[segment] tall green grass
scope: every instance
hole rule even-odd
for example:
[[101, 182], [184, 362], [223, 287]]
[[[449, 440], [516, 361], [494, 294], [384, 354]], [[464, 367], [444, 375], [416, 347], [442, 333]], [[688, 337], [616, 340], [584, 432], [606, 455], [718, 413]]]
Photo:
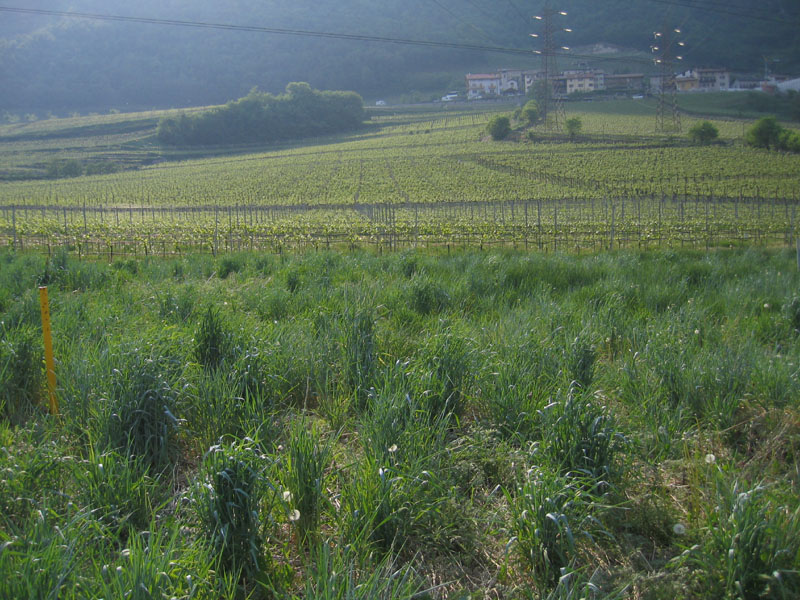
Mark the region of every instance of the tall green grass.
[[[798, 594], [797, 475], [800, 471], [800, 343], [797, 303], [800, 280], [793, 251], [750, 249], [701, 253], [670, 250], [568, 256], [450, 249], [376, 255], [360, 252], [122, 260], [109, 264], [0, 252], [0, 597], [352, 598], [471, 597], [538, 598], [793, 597]], [[40, 409], [43, 381], [37, 284], [49, 285], [61, 416], [55, 418]]]

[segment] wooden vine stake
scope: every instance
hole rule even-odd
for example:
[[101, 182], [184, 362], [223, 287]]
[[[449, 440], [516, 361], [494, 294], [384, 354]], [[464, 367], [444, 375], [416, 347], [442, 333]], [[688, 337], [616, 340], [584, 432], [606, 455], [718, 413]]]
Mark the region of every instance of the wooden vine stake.
[[51, 330], [48, 291], [46, 285], [39, 288], [41, 310], [42, 328], [44, 343], [46, 369], [48, 386], [50, 414], [54, 415], [58, 415], [59, 411], [58, 402], [56, 395], [56, 381]]

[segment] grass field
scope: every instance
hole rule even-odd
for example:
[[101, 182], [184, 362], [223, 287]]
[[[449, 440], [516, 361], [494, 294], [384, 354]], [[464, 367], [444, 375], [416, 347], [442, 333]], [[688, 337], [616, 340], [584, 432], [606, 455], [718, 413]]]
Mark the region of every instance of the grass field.
[[[666, 251], [602, 253], [578, 256], [476, 251], [275, 255], [255, 253], [100, 263], [5, 252], [0, 255], [0, 597], [245, 598], [792, 598], [800, 594], [800, 405], [800, 277], [793, 252], [746, 249], [706, 253]], [[47, 416], [36, 284], [49, 285], [61, 416]]]
[[[164, 150], [153, 142], [157, 114], [113, 115], [0, 127], [0, 305], [0, 598], [348, 598], [553, 599], [797, 598], [800, 594], [800, 278], [796, 251], [800, 157], [746, 148], [740, 141], [747, 121], [718, 121], [721, 143], [694, 147], [681, 137], [655, 135], [652, 102], [570, 104], [584, 127], [575, 139], [538, 129], [516, 141], [489, 142], [484, 131], [490, 118], [513, 107], [376, 110], [359, 133], [279, 146]], [[60, 416], [48, 416], [37, 286], [49, 287]], [[47, 180], [52, 167], [70, 159], [84, 168], [113, 166], [115, 173]]]

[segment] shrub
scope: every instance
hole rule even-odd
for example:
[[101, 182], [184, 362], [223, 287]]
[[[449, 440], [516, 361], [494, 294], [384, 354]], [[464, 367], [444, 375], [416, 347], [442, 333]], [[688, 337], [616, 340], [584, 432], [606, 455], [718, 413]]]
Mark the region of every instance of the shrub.
[[719, 133], [718, 129], [711, 123], [707, 121], [703, 121], [694, 125], [689, 131], [688, 134], [689, 139], [694, 143], [706, 145], [718, 139]]
[[580, 118], [576, 117], [571, 118], [566, 120], [565, 124], [568, 135], [573, 138], [579, 134], [582, 128], [582, 122]]
[[540, 117], [538, 105], [535, 100], [529, 100], [523, 107], [520, 113], [520, 117], [526, 122], [530, 125], [534, 125], [538, 121]]
[[783, 129], [774, 116], [760, 118], [746, 133], [745, 140], [748, 145], [759, 148], [777, 148], [780, 135]]
[[506, 116], [495, 116], [488, 122], [487, 131], [493, 140], [498, 141], [505, 139], [511, 132], [510, 119]]

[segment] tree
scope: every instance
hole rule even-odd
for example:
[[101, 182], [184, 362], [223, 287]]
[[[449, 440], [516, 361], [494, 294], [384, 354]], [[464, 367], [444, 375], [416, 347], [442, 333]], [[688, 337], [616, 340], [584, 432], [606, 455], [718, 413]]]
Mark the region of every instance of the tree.
[[539, 111], [537, 102], [534, 100], [529, 100], [523, 107], [520, 114], [521, 119], [531, 125], [535, 124], [539, 119]]
[[783, 129], [779, 136], [777, 147], [782, 150], [794, 153], [800, 153], [800, 134], [799, 132], [787, 129]]
[[781, 133], [783, 129], [774, 116], [760, 118], [748, 131], [745, 138], [747, 144], [754, 147], [767, 149], [778, 147]]
[[566, 120], [566, 123], [565, 123], [568, 135], [572, 138], [579, 134], [582, 128], [582, 122], [580, 118], [576, 117], [571, 118]]
[[707, 121], [695, 124], [689, 131], [688, 134], [689, 139], [694, 143], [706, 145], [716, 140], [719, 135], [718, 129], [711, 123]]
[[493, 140], [497, 141], [505, 139], [511, 131], [510, 122], [509, 118], [506, 116], [496, 116], [488, 122], [487, 130]]
[[547, 81], [541, 79], [534, 82], [532, 86], [528, 90], [526, 94], [528, 98], [537, 102], [537, 107], [545, 101], [549, 101], [553, 99], [552, 86], [548, 85]]

